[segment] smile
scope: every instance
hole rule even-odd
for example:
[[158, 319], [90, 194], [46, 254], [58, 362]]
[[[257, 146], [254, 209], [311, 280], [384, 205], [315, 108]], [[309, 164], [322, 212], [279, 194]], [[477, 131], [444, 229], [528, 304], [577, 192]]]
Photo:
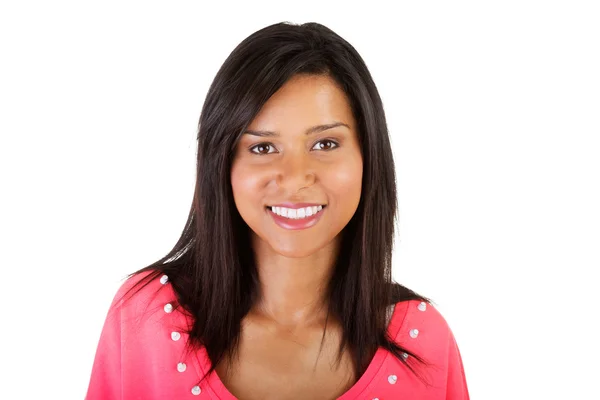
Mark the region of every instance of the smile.
[[319, 206], [306, 207], [295, 209], [283, 207], [266, 207], [269, 213], [277, 225], [288, 230], [294, 230], [305, 229], [314, 226], [320, 219], [326, 208], [326, 206], [319, 205]]

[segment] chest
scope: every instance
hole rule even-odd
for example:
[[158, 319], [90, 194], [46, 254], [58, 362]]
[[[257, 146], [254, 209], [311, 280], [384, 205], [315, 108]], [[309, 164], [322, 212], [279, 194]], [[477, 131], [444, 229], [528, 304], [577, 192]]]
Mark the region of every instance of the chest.
[[250, 330], [243, 334], [240, 341], [239, 356], [233, 360], [229, 370], [226, 359], [217, 365], [217, 374], [227, 389], [240, 400], [297, 399], [335, 399], [348, 390], [357, 380], [350, 352], [346, 350], [338, 365], [336, 361], [340, 335], [335, 332], [326, 334], [321, 348], [322, 331], [319, 336], [309, 332], [286, 333], [282, 332], [254, 332]]

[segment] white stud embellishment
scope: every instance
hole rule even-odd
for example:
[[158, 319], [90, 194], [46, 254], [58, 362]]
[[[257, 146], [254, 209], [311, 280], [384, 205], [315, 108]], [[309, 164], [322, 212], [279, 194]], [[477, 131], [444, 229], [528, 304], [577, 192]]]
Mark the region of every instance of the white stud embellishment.
[[408, 353], [404, 352], [403, 354], [402, 352], [402, 356], [405, 361], [409, 356]]
[[171, 334], [171, 338], [173, 341], [177, 341], [181, 338], [181, 334], [178, 332], [172, 332]]
[[173, 311], [173, 307], [172, 304], [168, 303], [164, 306], [164, 311], [167, 313], [171, 313]]
[[166, 275], [162, 275], [160, 279], [160, 283], [164, 285], [165, 284], [168, 282], [168, 276]]
[[416, 338], [418, 336], [419, 332], [419, 330], [417, 329], [413, 329], [410, 331], [410, 335], [412, 338]]
[[426, 311], [427, 306], [425, 302], [421, 302], [418, 306], [418, 310], [422, 311], [422, 312]]
[[185, 371], [187, 367], [185, 363], [181, 362], [177, 364], [177, 369], [179, 372], [183, 372]]
[[195, 386], [191, 389], [191, 393], [194, 395], [199, 395], [201, 392], [201, 388], [199, 386]]
[[390, 375], [388, 378], [388, 382], [391, 384], [395, 384], [397, 381], [397, 376], [395, 375]]

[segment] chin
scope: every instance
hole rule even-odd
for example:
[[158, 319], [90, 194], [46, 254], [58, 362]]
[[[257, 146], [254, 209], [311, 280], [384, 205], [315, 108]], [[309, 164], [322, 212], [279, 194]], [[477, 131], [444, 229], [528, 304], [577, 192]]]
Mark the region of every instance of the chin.
[[302, 258], [307, 257], [315, 253], [317, 250], [297, 247], [284, 248], [272, 247], [274, 252], [282, 256], [289, 258]]
[[314, 242], [308, 246], [302, 243], [292, 242], [290, 243], [275, 243], [271, 244], [271, 247], [274, 252], [282, 256], [289, 258], [302, 258], [310, 256], [319, 251], [322, 246], [317, 246]]

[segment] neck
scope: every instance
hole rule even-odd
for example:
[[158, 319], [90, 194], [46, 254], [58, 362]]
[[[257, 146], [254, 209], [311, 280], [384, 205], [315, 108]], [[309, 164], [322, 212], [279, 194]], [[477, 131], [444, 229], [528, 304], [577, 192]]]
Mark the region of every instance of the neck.
[[302, 326], [321, 325], [325, 320], [327, 313], [329, 302], [327, 295], [327, 289], [335, 266], [338, 244], [334, 241], [311, 255], [300, 258], [290, 258], [277, 253], [265, 242], [255, 237], [253, 241], [257, 269], [260, 283], [259, 298], [252, 311], [281, 325], [298, 327]]

